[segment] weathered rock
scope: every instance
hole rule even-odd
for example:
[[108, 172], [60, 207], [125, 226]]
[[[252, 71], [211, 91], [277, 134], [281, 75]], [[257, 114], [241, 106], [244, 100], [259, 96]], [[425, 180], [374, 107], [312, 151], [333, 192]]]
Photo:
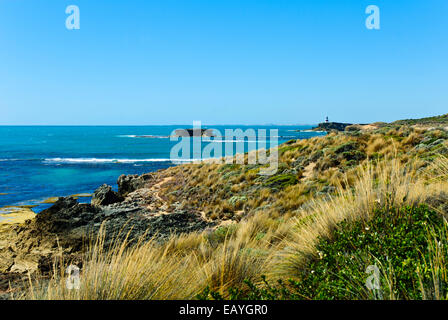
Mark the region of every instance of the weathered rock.
[[194, 128], [192, 129], [181, 129], [175, 130], [175, 132], [174, 137], [214, 137], [216, 136], [212, 129], [204, 129]]
[[119, 196], [124, 197], [138, 189], [143, 188], [147, 182], [148, 182], [152, 179], [152, 175], [148, 174], [145, 174], [140, 176], [138, 175], [121, 175], [118, 179], [117, 183], [118, 187], [118, 192]]
[[113, 191], [111, 186], [104, 184], [96, 190], [92, 196], [91, 203], [92, 205], [97, 206], [104, 206], [120, 202], [124, 199], [123, 198], [119, 196], [117, 192]]
[[[179, 210], [167, 212], [169, 206], [157, 206], [153, 208], [150, 204], [155, 201], [149, 188], [142, 188], [151, 182], [153, 175], [148, 174], [141, 176], [120, 176], [119, 181], [120, 195], [112, 191], [111, 187], [106, 185], [101, 186], [95, 193], [92, 200], [92, 204], [80, 204], [74, 197], [59, 198], [54, 205], [38, 214], [32, 220], [28, 220], [23, 224], [11, 226], [0, 232], [0, 276], [8, 274], [17, 275], [32, 273], [38, 270], [45, 275], [51, 273], [54, 262], [63, 257], [65, 261], [73, 261], [77, 264], [81, 261], [89, 240], [97, 237], [102, 227], [104, 227], [104, 247], [108, 248], [111, 243], [126, 238], [132, 244], [143, 236], [147, 239], [156, 238], [158, 242], [167, 239], [173, 234], [187, 233], [204, 230], [217, 224], [205, 221], [199, 212], [192, 210]], [[0, 299], [6, 287], [0, 283]], [[122, 198], [120, 194], [129, 194], [126, 198]]]
[[112, 242], [127, 237], [131, 243], [145, 235], [148, 239], [155, 236], [160, 240], [168, 238], [172, 234], [185, 233], [202, 230], [215, 224], [204, 221], [200, 213], [184, 211], [165, 214], [152, 212], [140, 201], [130, 198], [125, 201], [104, 206], [78, 203], [73, 197], [61, 198], [51, 207], [38, 214], [35, 219], [10, 231], [8, 235], [4, 232], [0, 241], [0, 272], [25, 273], [39, 270], [45, 272], [50, 271], [54, 258], [62, 253], [66, 257], [77, 258], [82, 251], [88, 239], [95, 239], [103, 225], [105, 232], [104, 244], [107, 248]]
[[35, 228], [40, 231], [43, 231], [49, 233], [56, 233], [61, 234], [80, 226], [88, 224], [97, 219], [102, 220], [101, 213], [101, 209], [89, 204], [80, 204], [77, 200], [72, 197], [68, 197], [64, 198], [61, 198], [51, 207], [43, 211], [37, 215], [33, 223]]

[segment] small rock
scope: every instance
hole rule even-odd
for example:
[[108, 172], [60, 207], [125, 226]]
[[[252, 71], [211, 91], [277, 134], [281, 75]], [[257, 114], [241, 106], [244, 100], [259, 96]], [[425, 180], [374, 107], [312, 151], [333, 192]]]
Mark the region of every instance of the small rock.
[[104, 206], [119, 202], [123, 200], [116, 192], [112, 190], [112, 187], [104, 184], [95, 191], [93, 195], [91, 200], [91, 204], [97, 206]]

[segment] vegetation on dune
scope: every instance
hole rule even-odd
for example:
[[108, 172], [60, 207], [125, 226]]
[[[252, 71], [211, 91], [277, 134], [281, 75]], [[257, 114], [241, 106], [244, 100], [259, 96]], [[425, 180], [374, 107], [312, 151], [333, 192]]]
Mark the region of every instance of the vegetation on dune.
[[[424, 206], [415, 207], [405, 206], [401, 208], [384, 209], [376, 211], [372, 220], [367, 222], [359, 221], [352, 225], [346, 222], [340, 223], [332, 235], [332, 239], [322, 239], [316, 248], [319, 253], [319, 259], [309, 264], [306, 273], [300, 282], [295, 282], [295, 286], [299, 289], [302, 295], [319, 299], [359, 299], [378, 298], [380, 294], [385, 298], [395, 299], [397, 298], [420, 299], [424, 297], [447, 297], [446, 285], [447, 281], [445, 270], [431, 270], [431, 260], [441, 258], [441, 262], [446, 261], [448, 251], [445, 250], [440, 257], [433, 256], [432, 243], [433, 236], [439, 248], [446, 243], [445, 227], [442, 219], [438, 214]], [[365, 286], [366, 278], [366, 268], [371, 265], [375, 265], [379, 267], [382, 292], [375, 292], [370, 290]], [[433, 288], [439, 288], [436, 293]]]
[[245, 165], [191, 164], [167, 169], [168, 174], [175, 178], [170, 183], [165, 185], [165, 194], [168, 205], [201, 210], [212, 220], [236, 217], [229, 215], [233, 209], [228, 202], [233, 196], [244, 196], [248, 199], [238, 210], [244, 210], [244, 215], [269, 208], [272, 214], [282, 214], [299, 209], [306, 201], [317, 195], [331, 194], [340, 183], [351, 183], [356, 167], [365, 162], [396, 158], [404, 163], [412, 159], [419, 159], [422, 167], [428, 165], [433, 157], [448, 154], [447, 133], [441, 129], [426, 130], [404, 126], [391, 128], [381, 128], [373, 132], [341, 133], [333, 133], [323, 137], [293, 141], [279, 147], [279, 168], [275, 176], [259, 176], [260, 165]]
[[413, 119], [399, 120], [392, 123], [392, 125], [444, 125], [448, 124], [448, 114], [437, 116], [436, 116], [418, 119]]
[[[400, 209], [377, 210], [370, 221], [359, 221], [352, 223], [345, 221], [338, 224], [330, 239], [320, 239], [316, 247], [319, 257], [312, 257], [297, 279], [290, 279], [271, 286], [263, 276], [263, 286], [256, 285], [246, 279], [247, 290], [232, 288], [228, 290], [228, 298], [233, 299], [317, 299], [321, 300], [352, 299], [448, 299], [448, 283], [446, 263], [448, 258], [447, 246], [448, 242], [446, 223], [441, 216], [424, 205], [415, 207], [405, 206]], [[379, 289], [371, 290], [365, 285], [369, 274], [369, 265], [372, 271], [377, 268]], [[224, 299], [220, 293], [212, 291], [208, 287], [197, 298], [202, 299]]]
[[[351, 131], [343, 133], [332, 133], [324, 137], [293, 141], [279, 147], [279, 171], [273, 176], [259, 175], [260, 165], [223, 165], [208, 163], [180, 165], [158, 173], [161, 177], [172, 177], [161, 187], [159, 195], [166, 203], [168, 212], [174, 208], [190, 208], [210, 220], [220, 222], [220, 227], [202, 232], [174, 236], [163, 242], [154, 240], [131, 246], [122, 241], [107, 249], [99, 239], [84, 258], [80, 290], [66, 290], [65, 285], [66, 275], [58, 267], [51, 280], [34, 282], [26, 297], [55, 299], [277, 299], [447, 299], [445, 262], [448, 257], [445, 216], [448, 212], [448, 153], [448, 134], [443, 128], [428, 129], [403, 125], [394, 127], [382, 126], [373, 132]], [[369, 290], [365, 284], [367, 278], [366, 267], [376, 265], [380, 271], [380, 291]]]

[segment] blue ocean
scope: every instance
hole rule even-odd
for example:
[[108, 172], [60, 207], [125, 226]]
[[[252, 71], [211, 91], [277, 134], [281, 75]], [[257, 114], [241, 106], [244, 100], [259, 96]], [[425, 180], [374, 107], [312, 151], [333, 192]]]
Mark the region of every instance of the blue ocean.
[[[190, 126], [175, 126], [0, 126], [0, 207], [8, 206], [35, 205], [36, 213], [50, 205], [41, 203], [47, 198], [77, 194], [90, 194], [99, 186], [105, 183], [111, 185], [116, 189], [117, 178], [122, 174], [140, 174], [166, 168], [177, 164], [170, 161], [170, 150], [178, 141], [171, 141], [169, 137], [175, 129], [192, 127]], [[278, 129], [278, 143], [280, 144], [292, 139], [313, 137], [325, 133], [308, 131], [312, 126], [212, 126], [224, 134], [225, 129], [266, 129], [269, 134], [269, 129]], [[88, 202], [88, 198], [80, 198]], [[246, 143], [246, 148], [251, 144]]]

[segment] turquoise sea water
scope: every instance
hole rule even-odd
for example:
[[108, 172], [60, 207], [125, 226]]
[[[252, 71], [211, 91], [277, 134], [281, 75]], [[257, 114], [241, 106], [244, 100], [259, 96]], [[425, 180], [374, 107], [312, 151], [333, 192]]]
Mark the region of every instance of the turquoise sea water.
[[[45, 198], [83, 193], [91, 193], [103, 183], [109, 184], [116, 188], [116, 179], [122, 174], [140, 174], [166, 168], [174, 164], [169, 160], [171, 148], [178, 142], [169, 140], [168, 136], [176, 129], [192, 127], [189, 126], [31, 126], [0, 126], [0, 207], [7, 205], [21, 205], [38, 204]], [[294, 130], [308, 130], [310, 126], [212, 126], [207, 128], [218, 129], [223, 135], [225, 129], [268, 129], [278, 129], [278, 144], [296, 138], [308, 138], [325, 133], [307, 132], [298, 132]], [[38, 211], [49, 205], [40, 205], [34, 209]], [[246, 142], [246, 148], [250, 145]]]

